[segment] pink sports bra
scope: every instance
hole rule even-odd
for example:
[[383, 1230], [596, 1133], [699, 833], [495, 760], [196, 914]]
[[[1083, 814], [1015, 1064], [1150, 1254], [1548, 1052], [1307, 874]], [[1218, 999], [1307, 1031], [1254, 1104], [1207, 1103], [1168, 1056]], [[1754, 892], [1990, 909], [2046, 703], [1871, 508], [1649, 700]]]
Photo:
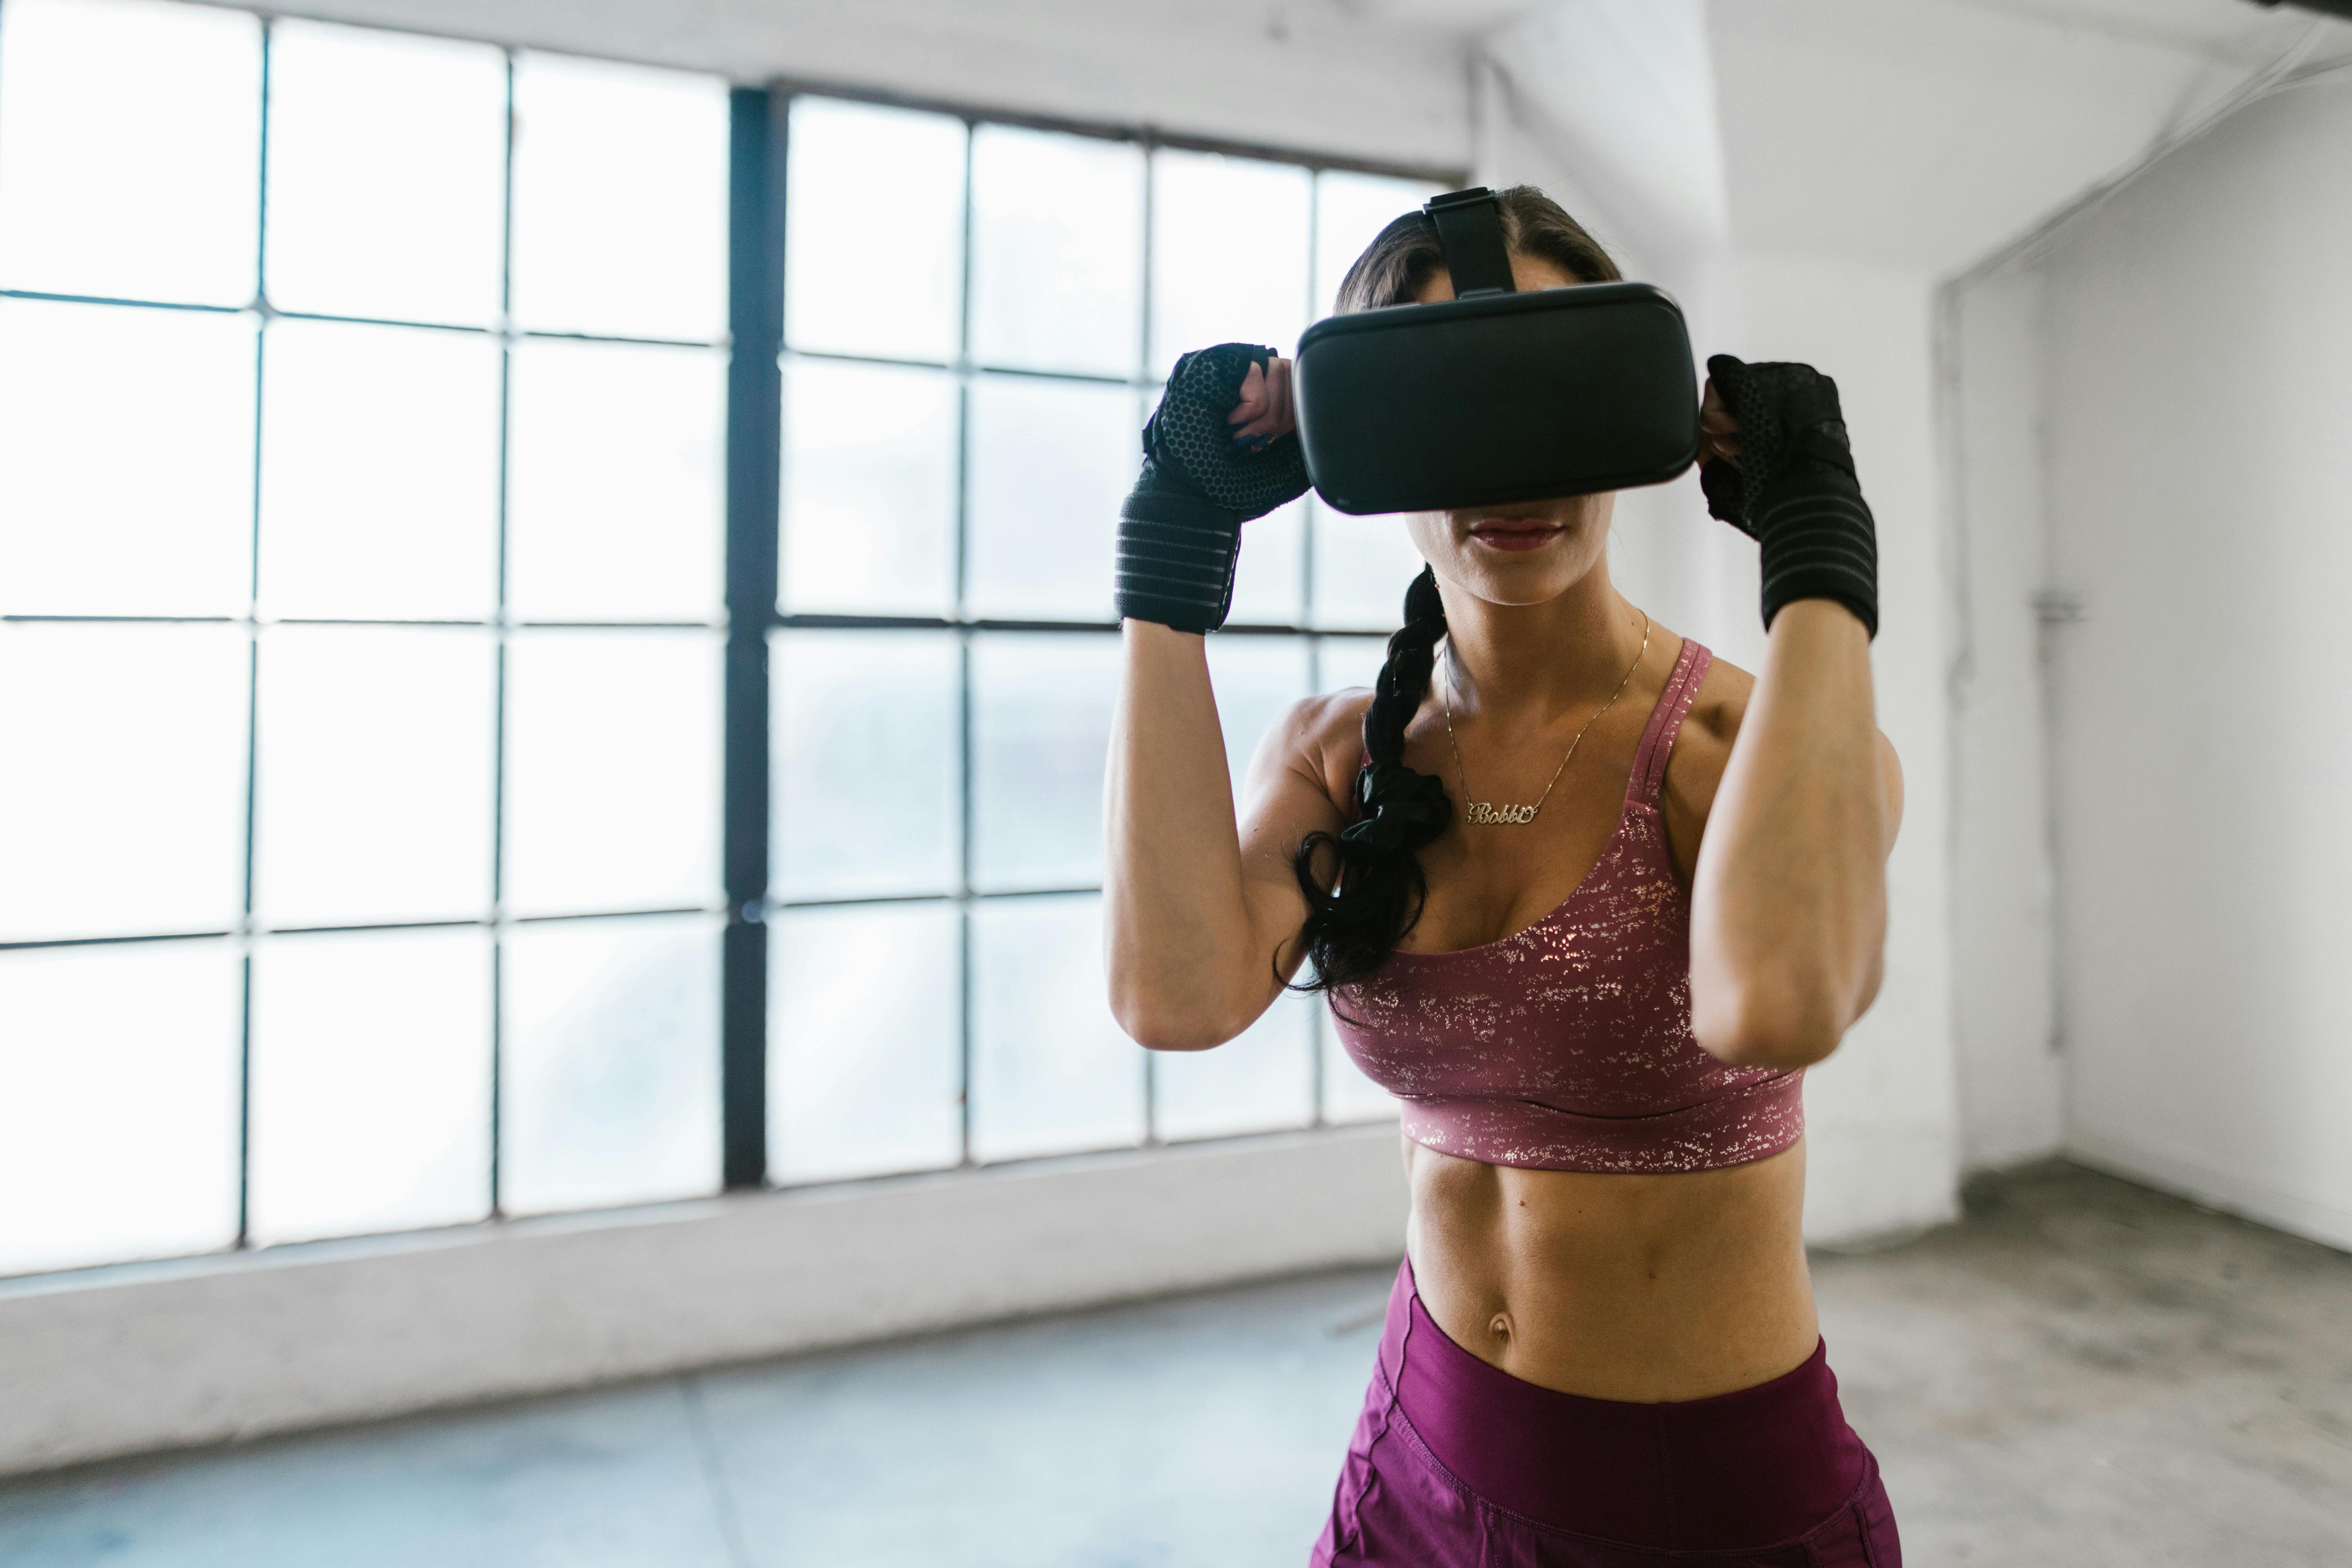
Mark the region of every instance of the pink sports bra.
[[1732, 1068], [1705, 1051], [1690, 1032], [1689, 899], [1674, 866], [1658, 803], [1671, 749], [1713, 656], [1687, 638], [1638, 747], [1617, 828], [1591, 870], [1561, 904], [1533, 924], [1502, 940], [1451, 952], [1397, 952], [1373, 978], [1332, 991], [1330, 1004], [1342, 1044], [1365, 1073], [1400, 1100], [1405, 1136], [1439, 1152], [1496, 1165], [1622, 1173], [1685, 1172], [1750, 1163], [1789, 1148], [1802, 1134], [1801, 1070]]

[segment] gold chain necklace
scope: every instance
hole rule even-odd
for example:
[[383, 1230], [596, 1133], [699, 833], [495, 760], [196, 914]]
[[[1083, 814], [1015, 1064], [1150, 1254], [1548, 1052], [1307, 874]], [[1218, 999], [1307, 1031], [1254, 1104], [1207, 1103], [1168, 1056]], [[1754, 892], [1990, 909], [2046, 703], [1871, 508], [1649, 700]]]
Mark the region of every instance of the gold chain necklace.
[[1579, 731], [1544, 792], [1533, 805], [1506, 805], [1498, 807], [1488, 803], [1470, 800], [1472, 791], [1454, 735], [1450, 700], [1454, 667], [1451, 638], [1447, 638], [1444, 690], [1441, 693], [1449, 742], [1462, 784], [1465, 824], [1503, 826], [1532, 823], [1589, 729], [1622, 697], [1646, 652], [1652, 625], [1644, 612], [1642, 645], [1615, 692]]

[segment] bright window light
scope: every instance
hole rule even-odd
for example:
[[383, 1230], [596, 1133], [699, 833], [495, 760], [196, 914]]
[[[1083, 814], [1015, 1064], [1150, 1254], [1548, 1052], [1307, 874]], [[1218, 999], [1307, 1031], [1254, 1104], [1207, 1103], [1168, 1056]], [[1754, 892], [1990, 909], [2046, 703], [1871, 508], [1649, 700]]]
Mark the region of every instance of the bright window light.
[[[1163, 148], [1154, 154], [1152, 372], [1164, 377], [1182, 352], [1219, 342], [1239, 342], [1270, 345], [1287, 356], [1307, 322], [1311, 174], [1295, 165]], [[1248, 263], [1235, 265], [1236, 237], [1247, 236]]]
[[961, 1155], [960, 1011], [961, 1004], [961, 918], [951, 904], [914, 903], [796, 910], [784, 914], [772, 928], [770, 1037], [769, 1132], [772, 1176], [783, 1183], [837, 1179], [953, 1165]]
[[232, 616], [243, 614], [250, 599], [256, 355], [254, 321], [246, 315], [124, 309], [0, 298], [0, 614]]
[[[1164, 371], [1181, 350], [1235, 339], [1288, 346], [1365, 239], [1433, 188], [1406, 180], [811, 94], [757, 94], [710, 77], [159, 0], [0, 0], [0, 729], [18, 763], [0, 777], [1, 1274], [693, 1196], [720, 1184], [721, 959], [766, 925], [769, 1179], [812, 1183], [1377, 1116], [1387, 1110], [1301, 1004], [1284, 1003], [1232, 1047], [1152, 1068], [1108, 1016], [1100, 972], [1101, 791], [1119, 655], [1109, 591], [1114, 519]], [[1302, 501], [1248, 525], [1231, 621], [1210, 652], [1236, 792], [1260, 735], [1306, 692], [1367, 679], [1417, 561], [1391, 520], [1336, 519]], [[730, 244], [735, 136], [759, 110], [785, 117], [780, 251]], [[765, 363], [731, 360], [730, 280], [783, 271], [780, 419], [730, 426]], [[767, 542], [729, 530], [768, 481], [743, 456], [775, 462], [775, 614], [728, 636]], [[769, 899], [722, 917], [725, 812], [743, 844], [766, 809]], [[722, 794], [723, 762], [742, 743], [767, 744], [768, 797]], [[768, 710], [726, 712], [728, 659], [754, 669], [765, 639]]]
[[718, 1043], [719, 926], [707, 916], [536, 922], [513, 928], [503, 943], [501, 1192], [506, 1213], [539, 1213], [694, 1196], [716, 1191], [719, 1183]]
[[474, 627], [289, 625], [268, 628], [259, 639], [255, 910], [264, 921], [281, 928], [484, 918], [491, 905], [496, 647], [488, 634]]
[[233, 930], [242, 903], [248, 643], [233, 626], [37, 623], [0, 624], [0, 729], [12, 760], [0, 770], [0, 942]]
[[795, 100], [791, 110], [786, 223], [789, 278], [784, 340], [792, 349], [943, 363], [959, 357], [963, 264], [965, 126], [954, 118], [810, 98]]
[[959, 750], [961, 656], [956, 637], [944, 631], [802, 630], [775, 633], [771, 643], [773, 886], [787, 900], [805, 900], [947, 895], [957, 888], [961, 835]]
[[728, 102], [725, 84], [704, 76], [526, 53], [515, 61], [515, 127], [513, 306], [519, 324], [531, 331], [716, 342], [726, 330]]
[[719, 900], [720, 644], [705, 631], [564, 629], [520, 632], [508, 647], [504, 900], [510, 913], [529, 915], [712, 907]]
[[956, 591], [957, 447], [960, 392], [954, 376], [939, 370], [793, 357], [784, 363], [781, 603], [790, 612], [946, 616], [953, 612]]
[[259, 944], [252, 958], [250, 1232], [257, 1242], [271, 1243], [452, 1225], [479, 1219], [489, 1212], [491, 941], [484, 930], [429, 929], [278, 937]]
[[501, 311], [508, 96], [506, 57], [492, 47], [305, 22], [276, 23], [271, 39], [267, 287], [272, 303], [282, 310], [378, 319], [488, 326]]
[[53, 948], [0, 953], [0, 1275], [209, 1251], [227, 1247], [236, 1239], [240, 1187], [237, 1148], [242, 966], [231, 943], [218, 939]]
[[9, 0], [0, 10], [0, 288], [178, 303], [244, 306], [255, 293], [261, 115], [262, 40], [257, 19], [236, 12], [138, 0]]
[[278, 321], [265, 336], [259, 597], [273, 616], [479, 620], [493, 612], [498, 597], [500, 353], [488, 335], [297, 320]]
[[709, 621], [719, 614], [722, 581], [725, 360], [714, 350], [531, 338], [511, 351], [509, 401], [508, 603], [518, 619], [564, 621]]

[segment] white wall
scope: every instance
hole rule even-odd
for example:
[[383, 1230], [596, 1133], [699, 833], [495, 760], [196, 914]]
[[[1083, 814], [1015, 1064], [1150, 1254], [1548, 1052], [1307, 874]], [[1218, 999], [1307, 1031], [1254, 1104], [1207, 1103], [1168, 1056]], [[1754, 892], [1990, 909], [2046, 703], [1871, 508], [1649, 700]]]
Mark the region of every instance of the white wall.
[[2352, 1247], [2352, 1026], [2343, 979], [2352, 942], [2352, 714], [2342, 687], [2352, 653], [2352, 502], [2345, 466], [2352, 403], [2352, 80], [2341, 76], [2263, 100], [2173, 156], [2072, 229], [2046, 263], [2052, 584], [2081, 596], [2087, 618], [2061, 634], [2057, 702], [2061, 989], [2069, 1090], [2067, 1147], [2080, 1156]]
[[1953, 763], [1951, 837], [1956, 1046], [1965, 1167], [1996, 1168], [2056, 1153], [2062, 1142], [2062, 1066], [2055, 1006], [2054, 873], [2051, 852], [2044, 647], [2036, 604], [2047, 588], [2043, 391], [2046, 292], [2039, 271], [2011, 267], [1946, 290], [1941, 339], [1948, 502], [1953, 532], [1956, 622], [1951, 692]]
[[[1741, 254], [1744, 357], [1812, 362], [1837, 380], [1864, 488], [1875, 514], [1880, 556], [1881, 630], [1872, 650], [1879, 721], [1903, 759], [1906, 819], [1889, 868], [1890, 921], [1885, 981], [1877, 1002], [1832, 1059], [1808, 1075], [1809, 1154], [1808, 1237], [1830, 1244], [1940, 1222], [1957, 1215], [1958, 1112], [1955, 1097], [1948, 863], [1949, 766], [1945, 689], [1948, 626], [1932, 378], [1931, 279], [1924, 271], [1833, 256]], [[1752, 548], [1737, 556], [1745, 576], [1733, 598], [1741, 621], [1722, 651], [1752, 669], [1760, 651]]]
[[[1720, 215], [1722, 163], [1692, 154], [1640, 162], [1580, 96], [1529, 84], [1530, 63], [1570, 46], [1607, 58], [1584, 61], [1586, 74], [1648, 81], [1664, 72], [1712, 100], [1715, 66], [1691, 6], [1627, 9], [1624, 0], [1591, 0], [1580, 25], [1524, 23], [1496, 44], [1502, 80], [1479, 100], [1481, 180], [1540, 184], [1577, 212], [1635, 276], [1650, 276], [1687, 297], [1696, 353], [1814, 362], [1838, 378], [1880, 531], [1882, 632], [1873, 652], [1881, 722], [1905, 760], [1907, 816], [1891, 868], [1886, 977], [1877, 1003], [1832, 1059], [1809, 1075], [1807, 1237], [1818, 1244], [1849, 1243], [1937, 1224], [1956, 1215], [1959, 1133], [1954, 1084], [1948, 829], [1947, 575], [1933, 395], [1932, 279], [1927, 268], [1811, 253], [1764, 254], [1737, 247]], [[1622, 588], [1664, 621], [1752, 671], [1764, 653], [1754, 546], [1706, 513], [1694, 474], [1670, 486], [1621, 498], [1611, 563]], [[1612, 197], [1638, 184], [1658, 198], [1637, 206]], [[1660, 88], [1664, 101], [1689, 95]]]

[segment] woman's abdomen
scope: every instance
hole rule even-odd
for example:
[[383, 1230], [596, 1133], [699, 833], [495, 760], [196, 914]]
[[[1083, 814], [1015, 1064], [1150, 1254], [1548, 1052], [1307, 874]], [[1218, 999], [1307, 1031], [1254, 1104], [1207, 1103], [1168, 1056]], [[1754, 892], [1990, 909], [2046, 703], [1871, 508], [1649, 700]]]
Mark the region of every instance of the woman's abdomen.
[[1803, 1363], [1820, 1338], [1801, 1242], [1802, 1142], [1775, 1155], [1745, 1164], [1670, 1174], [1625, 1174], [1493, 1166], [1406, 1143], [1413, 1204], [1409, 1245], [1421, 1298], [1432, 1318], [1459, 1346], [1529, 1383], [1595, 1398], [1643, 1402], [1705, 1398], [1768, 1382]]

